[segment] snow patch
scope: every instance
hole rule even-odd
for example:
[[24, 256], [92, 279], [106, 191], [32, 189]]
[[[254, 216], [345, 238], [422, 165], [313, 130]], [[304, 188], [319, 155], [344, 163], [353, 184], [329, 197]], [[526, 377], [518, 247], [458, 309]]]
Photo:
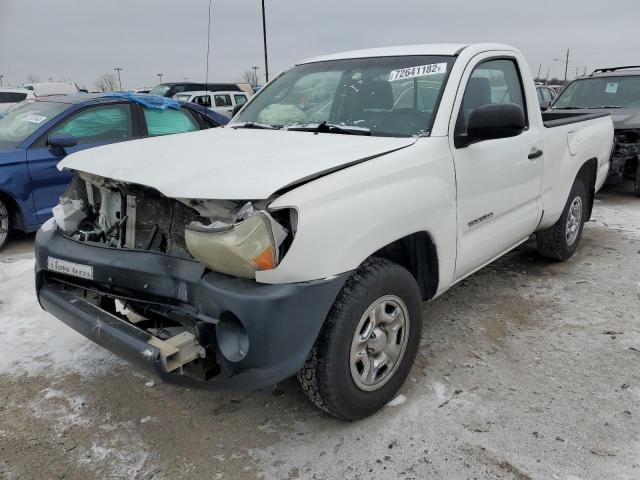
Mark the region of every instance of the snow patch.
[[0, 374], [19, 376], [25, 375], [32, 376], [60, 376], [72, 373], [88, 376], [108, 373], [117, 364], [125, 362], [91, 342], [39, 307], [35, 291], [34, 266], [33, 257], [14, 260], [0, 260], [0, 339]]
[[399, 406], [405, 403], [407, 399], [406, 398], [403, 394], [399, 394], [386, 405], [389, 407], [394, 407]]

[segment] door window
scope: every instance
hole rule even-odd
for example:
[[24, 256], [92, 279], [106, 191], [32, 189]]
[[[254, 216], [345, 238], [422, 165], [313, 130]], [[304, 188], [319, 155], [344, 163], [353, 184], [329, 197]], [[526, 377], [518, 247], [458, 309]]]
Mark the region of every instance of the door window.
[[155, 136], [189, 132], [199, 130], [198, 124], [191, 114], [184, 109], [177, 110], [170, 108], [163, 110], [144, 108], [144, 114], [149, 136]]
[[203, 95], [199, 96], [196, 96], [193, 100], [192, 102], [205, 107], [211, 107], [211, 97], [208, 95]]
[[485, 105], [511, 103], [520, 105], [526, 113], [523, 88], [515, 61], [510, 59], [496, 59], [484, 62], [475, 67], [467, 83], [458, 120], [457, 133], [466, 133], [466, 125], [471, 111]]
[[220, 94], [218, 95], [214, 95], [215, 106], [218, 107], [231, 107], [232, 103], [230, 95], [224, 94]]
[[238, 105], [242, 105], [247, 102], [247, 97], [244, 95], [234, 95], [235, 104]]
[[133, 135], [130, 106], [121, 104], [103, 106], [95, 107], [84, 110], [74, 115], [60, 124], [49, 133], [49, 136], [58, 133], [65, 133], [74, 136], [77, 140], [79, 145], [86, 144], [131, 139]]

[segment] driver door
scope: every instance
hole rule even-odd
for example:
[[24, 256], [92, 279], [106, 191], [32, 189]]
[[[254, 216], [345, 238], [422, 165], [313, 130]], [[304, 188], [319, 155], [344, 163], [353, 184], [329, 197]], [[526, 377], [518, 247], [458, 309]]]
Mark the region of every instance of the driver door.
[[525, 112], [539, 112], [539, 107], [534, 97], [535, 104], [528, 105], [516, 57], [495, 57], [495, 52], [478, 57], [468, 67], [463, 78], [464, 92], [462, 98], [456, 100], [455, 113], [450, 130], [454, 132], [451, 144], [456, 172], [458, 216], [458, 251], [455, 276], [457, 281], [473, 272], [523, 241], [534, 231], [541, 215], [540, 202], [540, 192], [544, 161], [542, 152], [543, 138], [540, 122], [532, 122], [530, 116], [526, 128], [518, 136], [478, 141], [462, 147], [455, 147], [455, 135], [466, 134], [466, 124], [473, 109], [489, 104], [513, 103], [521, 106]]

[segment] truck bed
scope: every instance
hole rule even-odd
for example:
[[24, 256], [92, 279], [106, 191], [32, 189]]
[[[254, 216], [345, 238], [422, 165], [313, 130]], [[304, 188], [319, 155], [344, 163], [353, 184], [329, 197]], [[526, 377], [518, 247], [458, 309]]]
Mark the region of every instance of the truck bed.
[[552, 128], [564, 125], [586, 121], [607, 116], [610, 114], [608, 113], [596, 113], [590, 114], [578, 113], [570, 111], [546, 111], [542, 113], [543, 124], [547, 128]]

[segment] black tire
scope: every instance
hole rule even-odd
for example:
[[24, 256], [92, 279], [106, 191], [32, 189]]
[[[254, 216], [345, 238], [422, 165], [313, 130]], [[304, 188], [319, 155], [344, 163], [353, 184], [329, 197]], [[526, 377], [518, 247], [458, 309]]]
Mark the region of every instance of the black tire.
[[[405, 381], [415, 360], [421, 336], [422, 326], [422, 308], [420, 291], [412, 275], [403, 267], [386, 259], [374, 258], [365, 262], [352, 274], [339, 294], [328, 315], [309, 357], [298, 374], [298, 379], [307, 397], [319, 408], [332, 415], [345, 420], [357, 420], [371, 415], [393, 399]], [[404, 353], [395, 364], [395, 370], [389, 370], [386, 382], [372, 391], [366, 391], [357, 386], [351, 372], [351, 349], [356, 329], [371, 305], [387, 296], [402, 299], [408, 315], [408, 331]]]
[[[566, 204], [562, 214], [558, 221], [550, 228], [537, 232], [537, 247], [541, 255], [551, 260], [558, 261], [563, 261], [572, 257], [576, 251], [581, 238], [584, 224], [588, 209], [588, 199], [586, 189], [584, 185], [580, 179], [576, 179], [571, 190]], [[573, 241], [569, 243], [568, 236], [568, 221], [571, 208], [578, 199], [581, 205], [580, 220], [577, 231], [577, 235]]]
[[7, 203], [0, 197], [0, 251], [5, 247], [9, 240], [11, 229], [11, 212]]
[[634, 191], [636, 196], [640, 197], [640, 157], [639, 157], [636, 168], [636, 170], [634, 182]]

